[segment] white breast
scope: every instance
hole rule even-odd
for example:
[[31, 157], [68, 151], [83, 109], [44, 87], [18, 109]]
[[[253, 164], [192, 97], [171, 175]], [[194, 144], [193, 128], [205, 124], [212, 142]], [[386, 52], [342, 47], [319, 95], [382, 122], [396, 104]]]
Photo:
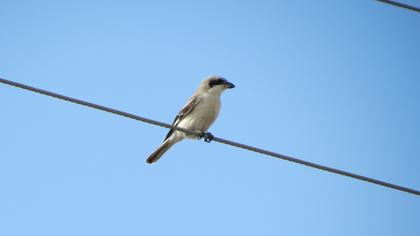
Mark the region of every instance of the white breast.
[[200, 99], [200, 101], [190, 114], [183, 118], [177, 126], [188, 129], [202, 132], [206, 132], [211, 125], [217, 117], [220, 109], [220, 97], [216, 96], [203, 95]]

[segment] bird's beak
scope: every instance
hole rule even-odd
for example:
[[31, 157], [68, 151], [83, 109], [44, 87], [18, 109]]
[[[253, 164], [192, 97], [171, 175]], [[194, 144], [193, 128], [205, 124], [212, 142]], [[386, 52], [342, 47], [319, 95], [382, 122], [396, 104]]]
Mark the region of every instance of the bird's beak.
[[225, 86], [229, 89], [235, 88], [235, 85], [232, 83], [226, 81], [225, 84]]

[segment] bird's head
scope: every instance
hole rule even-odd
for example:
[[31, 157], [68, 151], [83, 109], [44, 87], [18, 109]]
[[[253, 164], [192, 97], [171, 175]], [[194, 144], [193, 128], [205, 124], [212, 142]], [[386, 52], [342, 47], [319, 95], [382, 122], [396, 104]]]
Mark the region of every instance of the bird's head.
[[235, 87], [235, 85], [234, 84], [229, 82], [224, 78], [220, 76], [210, 76], [201, 82], [200, 86], [200, 90], [202, 90], [209, 93], [217, 95], [220, 95], [223, 91], [227, 89], [231, 89]]

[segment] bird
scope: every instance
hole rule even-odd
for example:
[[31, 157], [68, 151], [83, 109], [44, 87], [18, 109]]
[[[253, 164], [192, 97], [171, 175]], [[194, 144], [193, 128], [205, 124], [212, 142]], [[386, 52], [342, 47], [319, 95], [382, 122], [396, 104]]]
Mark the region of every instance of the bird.
[[176, 116], [172, 125], [189, 130], [194, 131], [200, 135], [191, 134], [187, 134], [181, 131], [171, 129], [167, 134], [163, 142], [145, 161], [150, 164], [154, 163], [160, 159], [164, 153], [168, 151], [173, 145], [187, 138], [192, 139], [199, 139], [204, 138], [204, 142], [209, 142], [214, 138], [212, 134], [207, 131], [216, 119], [219, 113], [221, 104], [221, 94], [227, 89], [231, 89], [235, 87], [234, 83], [228, 82], [223, 76], [210, 76], [203, 80], [202, 80], [198, 88], [192, 96], [182, 108]]

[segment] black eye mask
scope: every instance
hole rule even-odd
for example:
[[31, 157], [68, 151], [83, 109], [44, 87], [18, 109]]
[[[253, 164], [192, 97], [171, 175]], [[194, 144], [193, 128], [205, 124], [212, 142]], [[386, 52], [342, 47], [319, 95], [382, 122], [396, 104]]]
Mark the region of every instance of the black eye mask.
[[211, 80], [209, 83], [210, 88], [212, 88], [212, 87], [217, 85], [224, 84], [226, 81], [223, 79], [219, 79], [215, 80]]

